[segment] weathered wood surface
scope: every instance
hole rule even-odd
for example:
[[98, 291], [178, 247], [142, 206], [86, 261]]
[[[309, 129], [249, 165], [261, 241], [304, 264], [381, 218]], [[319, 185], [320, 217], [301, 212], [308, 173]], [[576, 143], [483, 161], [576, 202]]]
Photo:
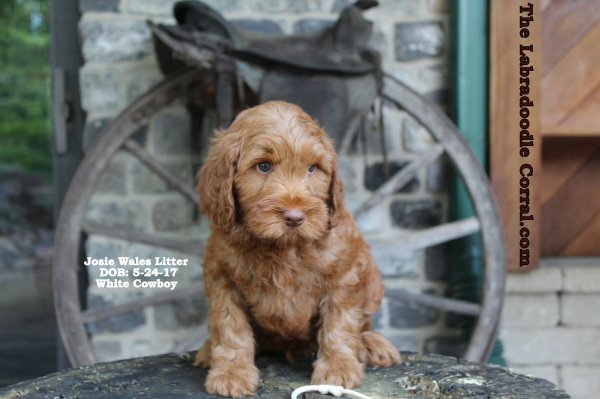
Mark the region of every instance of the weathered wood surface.
[[[535, 21], [529, 26], [530, 34], [528, 38], [520, 38], [519, 15], [519, 7], [527, 5], [521, 0], [491, 0], [490, 5], [490, 15], [495, 15], [490, 21], [490, 94], [490, 115], [489, 119], [490, 133], [489, 143], [491, 180], [501, 213], [505, 234], [507, 265], [509, 271], [523, 271], [536, 268], [539, 261], [543, 239], [540, 235], [541, 221], [541, 206], [540, 201], [542, 168], [540, 124], [546, 118], [543, 111], [550, 99], [549, 93], [540, 94], [541, 80], [541, 29], [544, 23], [541, 13], [540, 0], [528, 0], [534, 7]], [[529, 98], [535, 105], [530, 111], [528, 132], [535, 137], [535, 146], [529, 148], [531, 152], [525, 159], [519, 154], [520, 142], [520, 110], [518, 93], [520, 74], [519, 67], [511, 59], [515, 50], [519, 51], [520, 45], [534, 45], [534, 52], [527, 55], [531, 58], [530, 64], [535, 68], [530, 77]], [[535, 174], [530, 177], [530, 186], [529, 206], [535, 219], [526, 224], [530, 231], [529, 239], [530, 261], [529, 265], [520, 266], [520, 204], [520, 165], [526, 163], [532, 165]], [[560, 93], [560, 100], [567, 98], [561, 91], [565, 86], [563, 78], [562, 86], [556, 85], [556, 93]], [[570, 79], [567, 86], [573, 84]]]
[[[513, 373], [509, 370], [501, 367], [467, 362], [455, 358], [432, 355], [424, 356], [403, 352], [403, 363], [389, 368], [368, 367], [365, 380], [356, 390], [375, 399], [382, 398], [458, 399], [462, 398], [481, 399], [565, 399], [571, 397], [548, 381]], [[25, 398], [47, 399], [62, 398], [142, 398], [150, 399], [207, 398], [216, 396], [207, 394], [204, 387], [207, 370], [191, 366], [191, 356], [161, 355], [82, 367], [14, 385], [0, 390], [0, 398], [6, 399]], [[312, 370], [310, 359], [291, 365], [282, 357], [258, 357], [256, 362], [261, 374], [261, 383], [256, 396], [262, 399], [288, 399], [295, 388], [309, 384]], [[306, 393], [304, 399], [325, 398], [321, 394]]]

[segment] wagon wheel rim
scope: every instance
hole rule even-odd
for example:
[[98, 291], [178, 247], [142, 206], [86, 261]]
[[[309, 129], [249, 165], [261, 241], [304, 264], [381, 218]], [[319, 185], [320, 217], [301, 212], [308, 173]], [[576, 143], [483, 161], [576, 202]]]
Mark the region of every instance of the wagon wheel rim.
[[[68, 356], [75, 367], [96, 362], [84, 324], [145, 307], [196, 296], [204, 292], [203, 284], [194, 284], [174, 292], [154, 295], [138, 301], [81, 312], [77, 298], [77, 255], [82, 232], [96, 234], [149, 244], [202, 256], [204, 248], [197, 243], [171, 240], [149, 234], [128, 231], [101, 225], [83, 220], [85, 207], [93, 192], [97, 179], [112, 156], [121, 148], [125, 148], [190, 201], [197, 205], [199, 200], [194, 190], [169, 172], [149, 153], [130, 138], [140, 126], [146, 124], [154, 113], [179, 98], [196, 82], [206, 78], [207, 71], [189, 68], [168, 77], [137, 100], [113, 120], [87, 153], [76, 173], [66, 197], [58, 223], [54, 267], [55, 303], [60, 331]], [[484, 291], [481, 305], [469, 302], [423, 294], [413, 294], [401, 291], [387, 296], [431, 308], [479, 317], [468, 348], [465, 358], [472, 361], [486, 361], [496, 336], [501, 309], [505, 270], [503, 250], [492, 251], [487, 249], [504, 248], [499, 215], [485, 173], [453, 123], [433, 104], [390, 76], [385, 74], [383, 97], [405, 110], [427, 128], [438, 141], [426, 153], [393, 176], [355, 211], [355, 218], [359, 217], [412, 179], [420, 169], [434, 162], [446, 151], [449, 155], [468, 188], [478, 218], [471, 218], [409, 233], [402, 241], [405, 247], [415, 250], [459, 238], [479, 231], [482, 236], [485, 256]], [[204, 323], [177, 346], [175, 352], [182, 352], [209, 334]], [[357, 129], [361, 119], [353, 118], [350, 122], [340, 149], [340, 156], [348, 152], [352, 135]]]
[[[203, 78], [206, 72], [195, 68], [186, 68], [159, 83], [131, 104], [107, 126], [107, 131], [114, 129], [112, 134], [101, 134], [86, 154], [74, 176], [64, 200], [57, 226], [55, 245], [55, 255], [53, 263], [53, 277], [55, 306], [60, 333], [68, 356], [74, 367], [95, 363], [96, 360], [82, 320], [82, 314], [79, 304], [77, 277], [78, 263], [78, 253], [81, 240], [82, 224], [86, 206], [93, 192], [97, 179], [111, 157], [140, 126], [146, 124], [156, 110], [159, 110], [181, 96], [188, 89]], [[146, 112], [139, 112], [141, 108]]]
[[[503, 301], [506, 270], [505, 248], [500, 213], [487, 175], [469, 145], [456, 126], [437, 106], [388, 74], [384, 74], [384, 97], [406, 111], [416, 119], [433, 135], [437, 142], [443, 144], [445, 153], [449, 156], [467, 189], [477, 217], [484, 255], [483, 262], [483, 290], [478, 318], [464, 358], [470, 361], [482, 362], [488, 359], [497, 336]], [[475, 221], [473, 217], [462, 221], [446, 223], [445, 225], [467, 224]], [[422, 158], [435, 156], [436, 150], [434, 145]], [[468, 307], [471, 302], [459, 301]], [[470, 314], [464, 311], [457, 313]], [[411, 168], [410, 163], [405, 169]]]

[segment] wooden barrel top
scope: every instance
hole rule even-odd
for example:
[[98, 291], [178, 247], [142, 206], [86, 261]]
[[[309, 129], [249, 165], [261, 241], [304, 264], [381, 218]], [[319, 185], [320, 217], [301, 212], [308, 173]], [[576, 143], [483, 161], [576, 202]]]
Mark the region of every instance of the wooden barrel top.
[[[374, 399], [384, 398], [457, 399], [461, 398], [480, 399], [528, 399], [571, 398], [567, 394], [548, 381], [514, 373], [508, 369], [497, 366], [473, 363], [450, 357], [434, 355], [421, 355], [405, 352], [401, 364], [388, 368], [368, 367], [364, 383], [355, 390]], [[207, 370], [193, 367], [191, 355], [183, 357], [170, 354], [105, 363], [68, 370], [0, 389], [0, 398], [72, 399], [131, 398], [160, 399], [196, 398], [217, 397], [206, 393], [204, 386]], [[271, 356], [258, 356], [255, 363], [261, 372], [261, 385], [255, 397], [262, 399], [288, 399], [295, 388], [309, 384], [312, 370], [310, 358], [291, 366], [283, 357]], [[322, 394], [305, 394], [305, 399], [325, 399]]]

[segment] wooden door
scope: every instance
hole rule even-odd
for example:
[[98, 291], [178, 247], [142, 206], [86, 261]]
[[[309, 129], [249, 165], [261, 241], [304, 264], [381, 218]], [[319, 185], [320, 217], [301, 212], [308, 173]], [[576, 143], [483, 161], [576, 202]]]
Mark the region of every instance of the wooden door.
[[[600, 0], [492, 0], [491, 27], [491, 46], [492, 52], [490, 86], [491, 90], [490, 141], [491, 176], [503, 216], [507, 245], [509, 270], [521, 270], [536, 267], [540, 256], [600, 256]], [[535, 154], [531, 160], [536, 173], [531, 179], [531, 209], [537, 220], [530, 234], [531, 264], [519, 266], [519, 234], [518, 205], [517, 168], [525, 161], [513, 150], [518, 147], [514, 132], [519, 119], [515, 102], [518, 85], [513, 83], [517, 72], [516, 53], [520, 44], [533, 43], [538, 57], [532, 60], [535, 70], [531, 96], [536, 104], [532, 133], [535, 137]], [[519, 7], [534, 3], [535, 26], [527, 39], [519, 38], [517, 26]]]
[[[539, 95], [541, 82], [540, 70], [541, 56], [540, 45], [541, 41], [540, 0], [491, 0], [490, 31], [490, 168], [492, 184], [497, 198], [504, 226], [507, 255], [507, 266], [509, 270], [524, 270], [536, 267], [541, 253], [539, 236], [540, 226], [540, 209], [539, 205], [541, 178], [541, 137], [539, 133], [540, 103]], [[529, 58], [528, 66], [533, 66], [534, 70], [530, 73], [527, 97], [534, 103], [534, 107], [530, 107], [527, 130], [534, 138], [534, 145], [530, 147], [528, 157], [522, 157], [520, 151], [521, 118], [520, 113], [520, 54], [521, 46], [533, 46], [533, 52], [525, 52]], [[528, 25], [528, 37], [521, 37], [520, 17], [527, 15], [520, 13], [520, 7], [527, 7], [529, 3], [533, 5], [533, 21]], [[521, 201], [521, 165], [531, 165], [534, 174], [528, 177], [526, 192], [523, 196], [527, 202]], [[521, 205], [529, 207], [529, 213], [535, 219], [522, 224], [520, 209]], [[527, 232], [521, 233], [525, 227]], [[528, 258], [523, 258], [525, 252]]]
[[600, 0], [553, 0], [545, 3], [542, 15], [542, 40], [541, 131], [543, 139], [542, 165], [543, 171], [541, 205], [542, 209], [541, 250], [543, 256], [583, 256], [600, 255]]

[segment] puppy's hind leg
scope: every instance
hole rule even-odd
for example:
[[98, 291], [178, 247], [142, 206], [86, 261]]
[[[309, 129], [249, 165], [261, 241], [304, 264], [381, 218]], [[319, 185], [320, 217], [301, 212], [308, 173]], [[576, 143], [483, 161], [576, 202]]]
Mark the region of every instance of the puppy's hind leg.
[[204, 344], [201, 349], [199, 349], [196, 355], [193, 365], [194, 366], [205, 368], [209, 368], [211, 364], [211, 346], [212, 342], [211, 337], [205, 340]]
[[390, 367], [391, 365], [400, 363], [401, 359], [400, 353], [381, 333], [372, 331], [365, 331], [361, 333], [361, 340], [366, 350], [360, 354], [366, 358], [360, 360], [368, 364], [383, 367]]

